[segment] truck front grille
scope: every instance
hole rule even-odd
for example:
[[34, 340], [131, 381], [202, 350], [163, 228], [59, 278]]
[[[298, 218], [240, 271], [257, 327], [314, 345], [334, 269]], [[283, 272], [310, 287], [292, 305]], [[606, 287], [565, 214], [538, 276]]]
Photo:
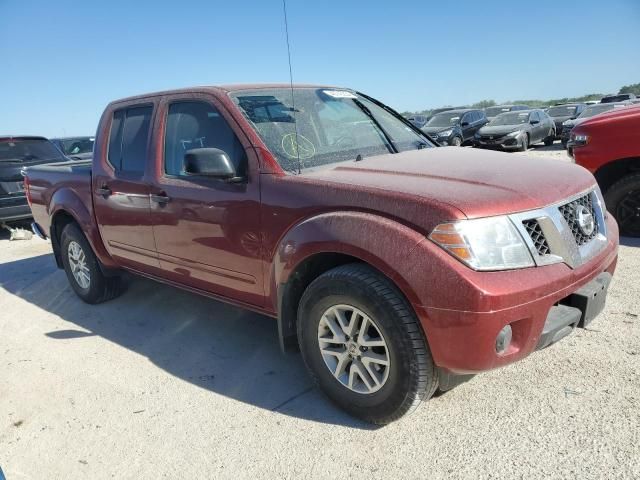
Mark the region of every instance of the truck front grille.
[[[573, 201], [559, 207], [559, 210], [569, 226], [576, 242], [578, 246], [584, 245], [598, 235], [598, 222], [596, 221], [591, 192]], [[578, 210], [581, 207], [585, 207], [593, 220], [594, 227], [592, 232], [587, 234], [580, 225], [578, 219]]]
[[536, 219], [530, 219], [522, 222], [533, 243], [534, 246], [539, 255], [542, 256], [550, 254], [551, 252], [549, 245], [541, 228], [540, 225]]

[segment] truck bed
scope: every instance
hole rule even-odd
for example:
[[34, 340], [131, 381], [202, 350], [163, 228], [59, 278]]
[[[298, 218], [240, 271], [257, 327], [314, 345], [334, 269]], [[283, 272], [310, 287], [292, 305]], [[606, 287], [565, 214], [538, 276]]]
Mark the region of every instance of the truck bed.
[[31, 209], [35, 221], [49, 237], [51, 217], [54, 212], [49, 211], [50, 205], [55, 205], [59, 202], [52, 202], [52, 197], [65, 197], [65, 199], [73, 199], [77, 202], [93, 216], [93, 207], [91, 195], [91, 179], [92, 163], [90, 159], [85, 161], [72, 161], [54, 164], [41, 165], [24, 168], [24, 174], [28, 181], [28, 186], [31, 198]]

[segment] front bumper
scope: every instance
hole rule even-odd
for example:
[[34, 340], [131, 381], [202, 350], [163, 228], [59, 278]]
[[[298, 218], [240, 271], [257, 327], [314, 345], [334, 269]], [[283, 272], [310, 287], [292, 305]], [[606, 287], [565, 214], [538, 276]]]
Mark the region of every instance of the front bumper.
[[[567, 331], [559, 333], [554, 328], [559, 325], [560, 330], [569, 325], [574, 326], [584, 321], [582, 314], [567, 324], [558, 323], [552, 320], [555, 316], [553, 308], [559, 305], [579, 308], [574, 297], [604, 272], [610, 275], [614, 273], [617, 260], [618, 235], [615, 223], [609, 216], [607, 221], [608, 231], [608, 243], [596, 256], [586, 263], [574, 269], [563, 263], [518, 270], [499, 272], [469, 272], [467, 279], [457, 279], [458, 285], [466, 282], [474, 285], [475, 293], [464, 299], [471, 305], [475, 304], [483, 308], [458, 310], [417, 306], [416, 310], [426, 333], [434, 360], [438, 367], [453, 374], [472, 374], [510, 364], [564, 337]], [[508, 349], [502, 354], [496, 352], [496, 339], [500, 331], [508, 324], [512, 330], [512, 340]]]
[[480, 148], [485, 148], [505, 150], [512, 150], [517, 149], [521, 147], [521, 136], [513, 137], [505, 137], [507, 136], [492, 140], [474, 138], [474, 146]]
[[12, 196], [0, 197], [0, 222], [4, 222], [21, 220], [31, 218], [31, 211], [25, 196], [23, 195], [10, 195]]

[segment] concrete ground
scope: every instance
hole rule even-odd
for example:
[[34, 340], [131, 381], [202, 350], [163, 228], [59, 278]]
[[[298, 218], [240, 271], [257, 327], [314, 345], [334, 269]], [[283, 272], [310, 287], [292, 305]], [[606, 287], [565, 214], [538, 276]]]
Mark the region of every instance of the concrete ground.
[[589, 327], [517, 364], [480, 375], [457, 388], [422, 405], [413, 415], [384, 428], [373, 428], [342, 413], [311, 387], [298, 355], [283, 356], [278, 349], [275, 323], [270, 319], [146, 280], [133, 278], [124, 296], [99, 306], [87, 306], [74, 295], [63, 272], [55, 268], [49, 243], [38, 239], [11, 242], [0, 233], [0, 466], [8, 479], [311, 478], [501, 478], [623, 479], [640, 478], [640, 240], [625, 239], [605, 312]]

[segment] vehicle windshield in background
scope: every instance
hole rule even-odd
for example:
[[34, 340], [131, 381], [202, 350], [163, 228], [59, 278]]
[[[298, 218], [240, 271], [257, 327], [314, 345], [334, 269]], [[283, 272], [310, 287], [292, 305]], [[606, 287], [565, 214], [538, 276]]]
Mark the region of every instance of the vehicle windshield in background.
[[529, 116], [529, 112], [507, 112], [499, 115], [492, 119], [488, 124], [489, 126], [504, 125], [513, 125], [524, 124], [528, 122]]
[[80, 138], [75, 138], [65, 139], [61, 141], [63, 152], [67, 155], [76, 155], [86, 153], [92, 153], [94, 144], [94, 138], [89, 138], [84, 137]]
[[0, 141], [0, 162], [7, 161], [62, 161], [66, 160], [56, 147], [49, 141], [45, 139], [4, 139]]
[[350, 161], [369, 156], [418, 149], [433, 145], [426, 137], [421, 135], [399, 118], [366, 98], [349, 90], [308, 88], [294, 88], [292, 101], [292, 90], [287, 88], [243, 90], [230, 93], [231, 99], [236, 103], [285, 171], [293, 172], [331, 163]]
[[494, 117], [502, 113], [509, 112], [511, 108], [507, 107], [489, 107], [485, 109], [485, 115], [488, 117]]
[[574, 116], [577, 108], [576, 106], [554, 106], [556, 107], [551, 107], [547, 110], [547, 114], [552, 117]]
[[445, 112], [443, 113], [437, 114], [430, 119], [425, 126], [432, 127], [445, 127], [454, 126], [458, 124], [460, 120], [460, 113], [455, 113]]
[[597, 105], [588, 106], [577, 118], [587, 118], [593, 116], [597, 114], [602, 113], [609, 111], [613, 109], [617, 106], [619, 107], [622, 105], [610, 104], [599, 104]]

